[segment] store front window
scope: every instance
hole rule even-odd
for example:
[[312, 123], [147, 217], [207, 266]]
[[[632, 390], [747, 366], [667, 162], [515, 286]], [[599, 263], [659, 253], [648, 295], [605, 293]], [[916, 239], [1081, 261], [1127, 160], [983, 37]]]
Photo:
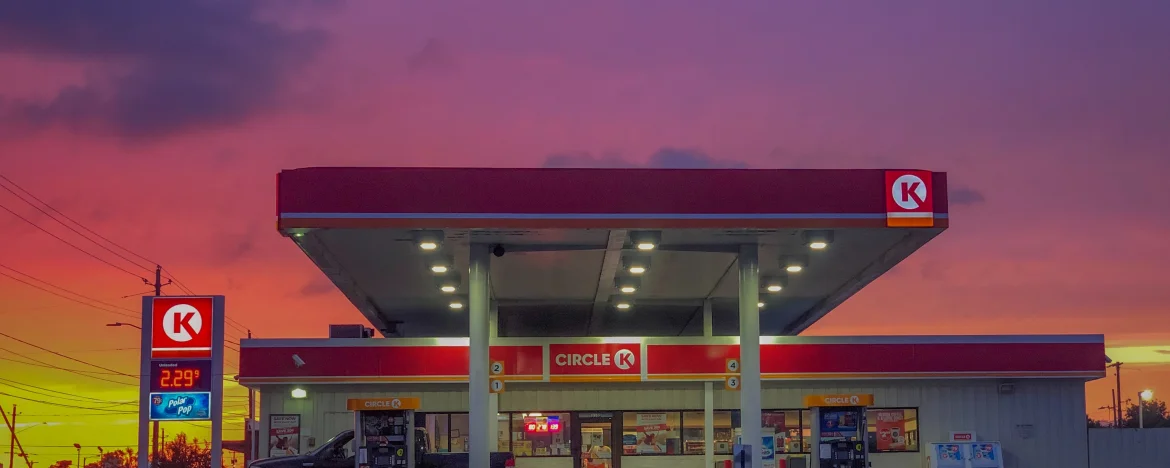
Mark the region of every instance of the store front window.
[[682, 454], [680, 412], [624, 412], [623, 417], [623, 455], [675, 455]]
[[571, 456], [571, 430], [573, 422], [570, 413], [511, 413], [511, 451], [515, 457]]
[[894, 452], [919, 452], [919, 441], [918, 412], [917, 408], [869, 408], [866, 413], [869, 451], [873, 453]]

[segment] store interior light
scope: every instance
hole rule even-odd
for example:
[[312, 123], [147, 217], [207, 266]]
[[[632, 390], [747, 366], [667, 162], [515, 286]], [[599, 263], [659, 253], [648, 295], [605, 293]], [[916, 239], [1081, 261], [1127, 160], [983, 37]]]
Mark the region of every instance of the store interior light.
[[295, 388], [291, 390], [291, 397], [295, 399], [303, 399], [307, 397], [307, 391], [302, 388]]
[[804, 270], [807, 266], [807, 258], [803, 256], [794, 255], [790, 256], [783, 256], [781, 259], [781, 263], [787, 273], [798, 273]]
[[825, 250], [833, 241], [833, 231], [812, 230], [810, 231], [804, 231], [802, 235], [806, 245], [811, 249], [816, 250]]

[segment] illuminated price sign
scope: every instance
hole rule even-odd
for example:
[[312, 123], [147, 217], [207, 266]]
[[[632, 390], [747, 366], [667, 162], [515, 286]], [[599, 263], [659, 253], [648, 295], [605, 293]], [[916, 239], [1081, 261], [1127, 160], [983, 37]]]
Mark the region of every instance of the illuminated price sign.
[[150, 392], [209, 392], [211, 388], [211, 381], [212, 373], [210, 360], [202, 360], [200, 361], [152, 361], [150, 388]]
[[561, 428], [559, 420], [559, 416], [550, 416], [546, 417], [524, 417], [525, 427], [525, 431], [529, 433], [553, 433], [560, 432]]

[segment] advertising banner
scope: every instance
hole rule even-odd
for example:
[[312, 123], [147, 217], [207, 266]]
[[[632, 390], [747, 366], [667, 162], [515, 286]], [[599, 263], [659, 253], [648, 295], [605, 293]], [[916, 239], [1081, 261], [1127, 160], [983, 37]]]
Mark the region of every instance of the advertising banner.
[[211, 396], [210, 392], [196, 392], [192, 393], [150, 393], [150, 420], [171, 421], [211, 420]]
[[641, 376], [641, 345], [636, 343], [627, 344], [609, 343], [590, 343], [586, 344], [549, 344], [550, 362], [549, 372], [551, 376]]
[[275, 414], [270, 416], [269, 435], [269, 453], [271, 457], [295, 456], [300, 454], [300, 414]]
[[667, 417], [666, 413], [636, 413], [636, 426], [637, 440], [636, 453], [641, 454], [668, 454], [668, 449], [667, 444], [669, 428], [667, 424]]
[[876, 428], [877, 436], [876, 445], [878, 451], [901, 451], [906, 449], [906, 422], [904, 416], [906, 411], [899, 409], [897, 410], [881, 410], [871, 411], [876, 421]]
[[776, 468], [776, 434], [774, 429], [770, 428], [762, 428], [762, 437], [761, 448], [762, 456], [761, 456], [763, 468]]
[[821, 430], [820, 436], [824, 441], [846, 439], [858, 436], [858, 415], [856, 411], [850, 410], [840, 410], [829, 408], [821, 408], [820, 412], [821, 422], [820, 426]]

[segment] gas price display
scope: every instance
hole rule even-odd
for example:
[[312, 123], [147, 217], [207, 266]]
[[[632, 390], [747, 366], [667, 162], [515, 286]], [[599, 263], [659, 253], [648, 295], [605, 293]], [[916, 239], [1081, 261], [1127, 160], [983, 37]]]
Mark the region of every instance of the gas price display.
[[211, 362], [206, 360], [198, 361], [152, 361], [150, 392], [206, 392], [211, 390]]

